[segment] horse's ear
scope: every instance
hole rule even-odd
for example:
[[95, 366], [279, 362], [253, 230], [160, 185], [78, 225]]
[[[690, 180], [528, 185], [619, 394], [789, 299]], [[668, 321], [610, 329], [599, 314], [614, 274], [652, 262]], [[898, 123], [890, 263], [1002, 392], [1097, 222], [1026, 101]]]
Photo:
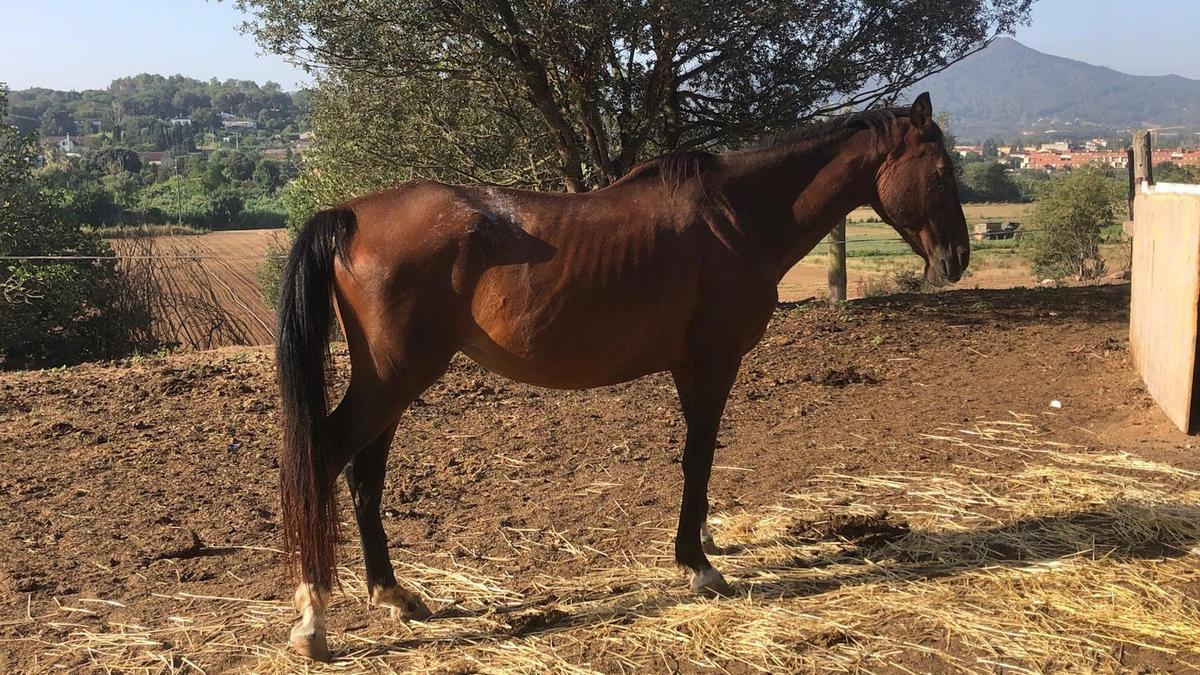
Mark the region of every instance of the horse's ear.
[[932, 108], [929, 92], [924, 92], [918, 96], [910, 108], [910, 120], [914, 127], [922, 129], [928, 126], [932, 120]]

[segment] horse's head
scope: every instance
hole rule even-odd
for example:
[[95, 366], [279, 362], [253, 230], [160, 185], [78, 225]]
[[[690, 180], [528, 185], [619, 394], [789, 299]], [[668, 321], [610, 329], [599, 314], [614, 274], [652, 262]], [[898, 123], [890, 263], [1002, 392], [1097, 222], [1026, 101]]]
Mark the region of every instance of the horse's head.
[[881, 217], [895, 229], [925, 261], [925, 279], [935, 285], [958, 281], [968, 265], [970, 249], [966, 224], [958, 194], [954, 168], [944, 143], [943, 134], [932, 118], [932, 109], [928, 93], [923, 93], [914, 102], [907, 117], [898, 117], [893, 121], [892, 146], [879, 170], [872, 205]]

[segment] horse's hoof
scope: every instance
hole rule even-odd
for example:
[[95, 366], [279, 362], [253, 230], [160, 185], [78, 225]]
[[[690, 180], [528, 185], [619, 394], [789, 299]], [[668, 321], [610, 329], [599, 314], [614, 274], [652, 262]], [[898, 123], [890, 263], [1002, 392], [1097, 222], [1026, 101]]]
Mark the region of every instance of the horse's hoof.
[[702, 548], [706, 555], [722, 555], [723, 551], [715, 542], [713, 538], [701, 539]]
[[432, 616], [432, 612], [423, 601], [416, 600], [415, 605], [404, 609], [394, 606], [391, 607], [391, 616], [393, 620], [401, 622], [414, 621], [422, 622], [426, 620]]
[[397, 586], [393, 586], [375, 590], [372, 595], [372, 603], [390, 608], [392, 620], [406, 622], [411, 620], [423, 621], [429, 618], [432, 614], [431, 610], [417, 595]]
[[331, 658], [328, 648], [325, 635], [321, 633], [314, 633], [307, 626], [298, 625], [292, 629], [290, 636], [290, 644], [300, 655], [318, 662], [329, 662]]
[[690, 585], [693, 591], [705, 597], [731, 597], [736, 594], [718, 570], [713, 567], [706, 570], [693, 573]]

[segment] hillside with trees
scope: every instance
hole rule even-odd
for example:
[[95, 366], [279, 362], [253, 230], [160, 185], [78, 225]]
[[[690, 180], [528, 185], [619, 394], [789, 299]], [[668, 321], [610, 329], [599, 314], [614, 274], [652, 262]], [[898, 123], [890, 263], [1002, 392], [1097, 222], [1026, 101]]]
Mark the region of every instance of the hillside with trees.
[[81, 137], [98, 136], [111, 143], [140, 151], [191, 150], [209, 143], [215, 137], [238, 133], [240, 142], [265, 146], [295, 139], [306, 127], [306, 95], [285, 93], [278, 84], [269, 82], [261, 86], [251, 81], [213, 79], [206, 82], [178, 75], [170, 76], [142, 74], [115, 80], [105, 89], [68, 91], [35, 88], [9, 92], [9, 122], [26, 133], [38, 132], [43, 138], [70, 135]]
[[42, 88], [8, 92], [7, 120], [16, 130], [38, 141], [37, 180], [58, 196], [62, 210], [79, 226], [110, 231], [123, 226], [177, 224], [203, 229], [258, 228], [281, 227], [284, 221], [280, 190], [296, 173], [301, 131], [307, 128], [307, 95], [283, 92], [278, 84], [233, 80], [206, 82], [186, 77], [143, 74], [115, 80], [105, 89], [66, 92]]
[[1036, 51], [1010, 38], [1000, 38], [985, 49], [922, 81], [917, 88], [930, 91], [938, 109], [949, 114], [961, 140], [981, 141], [989, 137], [1016, 138], [1022, 131], [1047, 137], [1049, 131], [1063, 138], [1107, 137], [1132, 128], [1159, 127], [1183, 127], [1183, 131], [1200, 130], [1200, 81], [1174, 76], [1136, 76]]

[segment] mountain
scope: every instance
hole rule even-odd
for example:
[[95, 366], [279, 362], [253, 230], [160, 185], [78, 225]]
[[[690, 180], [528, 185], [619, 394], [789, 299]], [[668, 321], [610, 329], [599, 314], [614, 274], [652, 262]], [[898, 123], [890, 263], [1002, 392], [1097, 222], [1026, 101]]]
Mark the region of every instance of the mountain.
[[981, 140], [988, 137], [1015, 138], [1018, 134], [1083, 138], [1115, 134], [1132, 128], [1183, 127], [1200, 131], [1200, 81], [1176, 76], [1136, 76], [1037, 51], [1009, 38], [1001, 38], [985, 49], [918, 84], [914, 91], [930, 90], [935, 111], [949, 113], [951, 130], [959, 140]]

